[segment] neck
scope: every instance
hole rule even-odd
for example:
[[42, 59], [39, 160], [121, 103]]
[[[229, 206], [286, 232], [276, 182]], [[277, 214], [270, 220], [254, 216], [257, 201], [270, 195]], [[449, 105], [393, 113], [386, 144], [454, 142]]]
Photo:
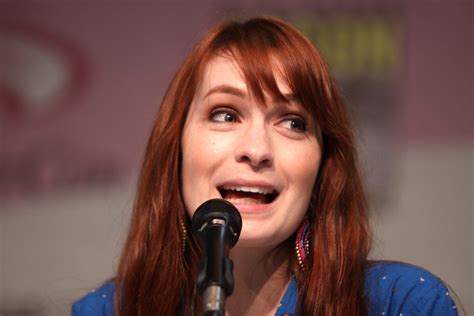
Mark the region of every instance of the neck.
[[234, 292], [226, 301], [226, 315], [263, 315], [274, 314], [285, 292], [289, 280], [288, 265], [287, 258], [284, 251], [279, 252], [274, 252], [270, 249], [254, 248], [235, 248], [231, 253], [231, 257], [234, 263]]

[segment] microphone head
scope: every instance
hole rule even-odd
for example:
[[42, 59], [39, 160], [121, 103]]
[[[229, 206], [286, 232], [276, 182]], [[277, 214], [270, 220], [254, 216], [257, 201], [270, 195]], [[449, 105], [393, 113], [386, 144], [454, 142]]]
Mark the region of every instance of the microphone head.
[[202, 239], [207, 228], [219, 226], [229, 230], [230, 234], [226, 234], [228, 237], [229, 246], [232, 247], [236, 244], [239, 238], [242, 226], [242, 220], [239, 212], [233, 204], [223, 199], [212, 199], [205, 202], [198, 207], [195, 212], [192, 219], [192, 227], [193, 233], [201, 239]]

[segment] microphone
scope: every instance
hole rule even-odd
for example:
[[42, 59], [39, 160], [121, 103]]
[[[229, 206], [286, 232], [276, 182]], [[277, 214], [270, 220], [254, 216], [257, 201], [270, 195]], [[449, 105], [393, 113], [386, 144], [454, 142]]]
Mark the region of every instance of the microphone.
[[211, 199], [199, 206], [193, 216], [192, 221], [192, 229], [194, 234], [197, 238], [204, 252], [204, 256], [201, 260], [199, 266], [199, 271], [197, 283], [198, 290], [201, 294], [203, 299], [203, 315], [210, 316], [223, 316], [225, 297], [232, 295], [234, 283], [233, 276], [233, 263], [229, 256], [230, 249], [237, 243], [242, 227], [242, 219], [237, 209], [228, 201], [221, 199]]

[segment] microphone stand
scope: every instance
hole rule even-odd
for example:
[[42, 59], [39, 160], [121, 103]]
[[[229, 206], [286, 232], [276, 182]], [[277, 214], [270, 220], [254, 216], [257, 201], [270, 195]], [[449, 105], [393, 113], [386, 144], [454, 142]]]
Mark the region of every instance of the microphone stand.
[[196, 211], [193, 216], [192, 223], [193, 232], [197, 236], [203, 250], [204, 254], [199, 263], [199, 271], [197, 281], [197, 288], [202, 297], [202, 310], [204, 316], [225, 316], [225, 299], [232, 294], [234, 286], [233, 271], [233, 263], [229, 256], [230, 249], [236, 244], [239, 237], [242, 225], [241, 217], [237, 210], [230, 202], [220, 199], [213, 199], [203, 203]]
[[[203, 315], [208, 316], [224, 316], [225, 299], [232, 294], [234, 285], [233, 272], [233, 264], [232, 260], [228, 258], [229, 248], [224, 245], [219, 245], [223, 240], [223, 238], [208, 238], [208, 245], [204, 248], [208, 249], [207, 255], [201, 261], [197, 283], [198, 289], [202, 295], [203, 305]], [[225, 233], [223, 227], [216, 226], [208, 228], [210, 235], [221, 235]]]

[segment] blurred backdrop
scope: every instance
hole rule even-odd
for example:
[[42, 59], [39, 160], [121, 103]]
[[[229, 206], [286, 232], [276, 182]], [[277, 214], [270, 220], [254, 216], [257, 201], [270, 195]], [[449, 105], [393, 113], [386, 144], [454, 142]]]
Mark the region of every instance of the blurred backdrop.
[[340, 85], [354, 122], [375, 230], [373, 258], [399, 260], [423, 266], [439, 276], [451, 286], [470, 315], [474, 312], [473, 193], [474, 162], [473, 47], [473, 1], [384, 0], [294, 1], [149, 1], [127, 0], [109, 1], [1, 0], [0, 6], [0, 315], [68, 315], [72, 302], [113, 276], [131, 212], [137, 175], [151, 125], [164, 92], [182, 59], [209, 27], [225, 18], [270, 14], [284, 17], [308, 35], [324, 55]]

